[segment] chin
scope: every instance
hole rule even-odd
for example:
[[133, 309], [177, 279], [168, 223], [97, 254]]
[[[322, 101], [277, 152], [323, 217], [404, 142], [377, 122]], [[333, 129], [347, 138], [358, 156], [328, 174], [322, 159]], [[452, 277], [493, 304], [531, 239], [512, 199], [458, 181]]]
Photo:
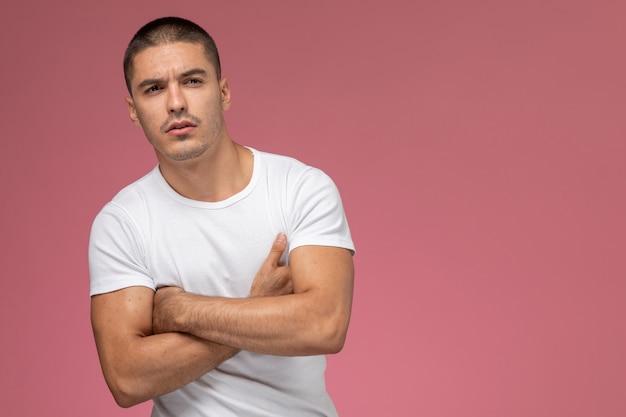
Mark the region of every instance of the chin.
[[198, 158], [203, 155], [206, 151], [208, 147], [200, 147], [196, 149], [188, 149], [174, 150], [166, 154], [169, 159], [180, 162], [185, 161], [192, 160]]

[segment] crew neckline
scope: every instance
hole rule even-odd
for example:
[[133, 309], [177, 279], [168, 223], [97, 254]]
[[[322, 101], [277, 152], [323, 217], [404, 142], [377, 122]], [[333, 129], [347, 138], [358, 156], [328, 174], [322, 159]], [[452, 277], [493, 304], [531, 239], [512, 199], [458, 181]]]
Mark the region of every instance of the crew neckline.
[[253, 168], [250, 180], [244, 189], [237, 193], [223, 200], [214, 202], [208, 202], [190, 199], [181, 195], [169, 185], [163, 176], [157, 164], [153, 170], [156, 178], [161, 188], [169, 197], [182, 204], [193, 207], [208, 209], [219, 209], [228, 207], [246, 198], [254, 189], [258, 181], [261, 159], [259, 152], [252, 148], [246, 146], [245, 148], [251, 151], [253, 158]]

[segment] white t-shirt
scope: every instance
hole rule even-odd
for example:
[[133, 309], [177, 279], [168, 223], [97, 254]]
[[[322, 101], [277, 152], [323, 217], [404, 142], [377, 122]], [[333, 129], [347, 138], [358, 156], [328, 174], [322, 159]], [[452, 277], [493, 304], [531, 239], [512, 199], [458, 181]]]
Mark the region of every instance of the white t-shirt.
[[[289, 244], [287, 252], [304, 245], [338, 246], [355, 251], [337, 187], [327, 175], [292, 158], [252, 150], [254, 157], [254, 167], [250, 182], [244, 190], [220, 202], [202, 202], [188, 199], [180, 195], [168, 185], [157, 167], [145, 176], [122, 190], [100, 212], [93, 223], [89, 248], [91, 295], [105, 293], [132, 286], [145, 286], [153, 289], [174, 284], [196, 294], [239, 298], [248, 296], [252, 280], [267, 256], [273, 240], [279, 232], [286, 232]], [[324, 374], [326, 364], [324, 356], [284, 357], [242, 351], [209, 373], [176, 391], [155, 399], [152, 416], [220, 416], [336, 416], [336, 411], [325, 389]]]

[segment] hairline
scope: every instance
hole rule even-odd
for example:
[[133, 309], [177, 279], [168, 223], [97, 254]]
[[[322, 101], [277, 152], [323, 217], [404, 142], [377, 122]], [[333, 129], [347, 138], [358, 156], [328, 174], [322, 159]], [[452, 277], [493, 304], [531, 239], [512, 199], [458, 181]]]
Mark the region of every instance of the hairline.
[[202, 27], [193, 21], [183, 18], [175, 16], [167, 16], [152, 20], [141, 27], [132, 38], [125, 51], [123, 62], [125, 83], [129, 92], [132, 97], [131, 79], [134, 75], [135, 67], [135, 59], [138, 54], [152, 47], [181, 42], [185, 42], [191, 44], [199, 44], [203, 46], [205, 55], [209, 63], [211, 63], [215, 71], [218, 81], [221, 79], [221, 65], [218, 48], [212, 36]]
[[143, 52], [153, 47], [157, 47], [165, 45], [169, 45], [177, 43], [183, 43], [200, 45], [204, 51], [205, 57], [212, 67], [219, 82], [221, 75], [216, 62], [216, 58], [202, 41], [198, 40], [164, 40], [157, 42], [152, 42], [134, 50], [132, 54], [128, 56], [127, 71], [125, 71], [125, 77], [128, 91], [132, 98], [132, 91], [131, 80], [134, 75], [136, 57]]

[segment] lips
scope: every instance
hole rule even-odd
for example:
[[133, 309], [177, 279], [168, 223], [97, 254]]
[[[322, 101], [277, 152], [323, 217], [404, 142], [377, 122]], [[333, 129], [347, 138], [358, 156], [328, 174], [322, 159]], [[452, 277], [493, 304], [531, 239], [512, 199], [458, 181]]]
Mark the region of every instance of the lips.
[[196, 126], [195, 124], [191, 122], [186, 120], [181, 120], [183, 121], [178, 121], [173, 123], [169, 125], [166, 131], [169, 133], [173, 133], [185, 131]]

